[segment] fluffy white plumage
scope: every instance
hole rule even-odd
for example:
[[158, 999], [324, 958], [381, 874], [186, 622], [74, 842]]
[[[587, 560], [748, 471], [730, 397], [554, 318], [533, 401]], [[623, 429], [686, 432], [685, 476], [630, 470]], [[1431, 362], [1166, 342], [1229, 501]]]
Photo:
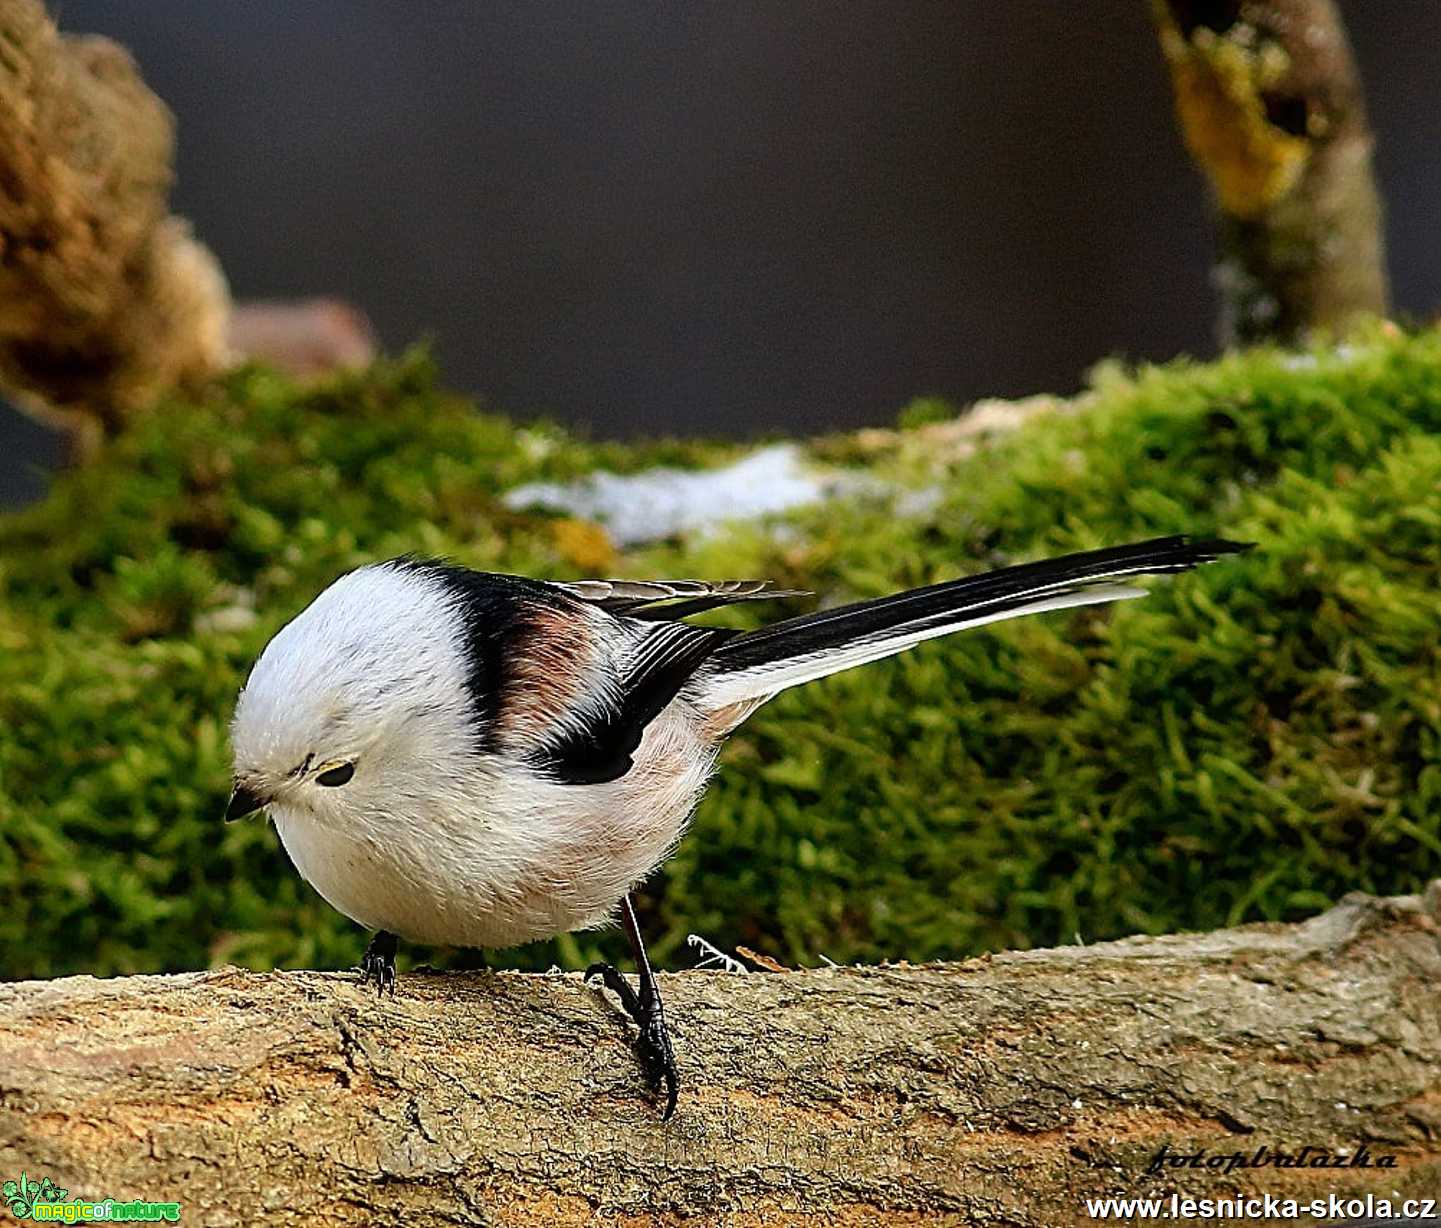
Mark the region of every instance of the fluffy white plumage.
[[[425, 571], [385, 564], [360, 569], [339, 579], [272, 640], [256, 663], [238, 702], [232, 729], [237, 781], [265, 799], [285, 848], [301, 874], [332, 906], [361, 925], [418, 942], [479, 947], [505, 946], [603, 923], [627, 890], [664, 859], [679, 837], [712, 768], [715, 753], [696, 708], [680, 698], [647, 727], [632, 770], [619, 780], [579, 786], [549, 781], [524, 759], [525, 742], [483, 751], [467, 685], [466, 622], [455, 595]], [[559, 725], [581, 718], [603, 683], [583, 677], [569, 680], [578, 702], [553, 714]], [[625, 651], [623, 624], [582, 606], [612, 651]], [[354, 776], [340, 788], [327, 788], [316, 780], [328, 765], [354, 763]], [[537, 669], [558, 669], [561, 662], [540, 660]], [[543, 703], [527, 717], [546, 719]]]

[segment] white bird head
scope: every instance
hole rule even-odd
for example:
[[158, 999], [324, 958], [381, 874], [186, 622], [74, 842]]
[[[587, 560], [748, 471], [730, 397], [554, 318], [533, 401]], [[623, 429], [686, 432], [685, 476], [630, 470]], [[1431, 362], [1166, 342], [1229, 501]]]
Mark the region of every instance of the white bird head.
[[423, 569], [399, 561], [363, 567], [338, 579], [271, 640], [255, 664], [239, 698], [231, 729], [236, 787], [225, 817], [232, 820], [263, 807], [334, 826], [379, 816], [400, 800], [442, 795], [474, 754], [477, 736], [469, 694], [464, 622], [447, 590]]

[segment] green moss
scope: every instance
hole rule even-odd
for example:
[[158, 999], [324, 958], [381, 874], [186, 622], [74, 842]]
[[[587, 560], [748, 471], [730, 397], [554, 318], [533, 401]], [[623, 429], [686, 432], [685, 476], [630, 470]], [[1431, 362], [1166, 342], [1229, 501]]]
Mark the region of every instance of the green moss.
[[[1260, 550], [1155, 588], [1147, 601], [1033, 618], [927, 645], [905, 656], [783, 695], [740, 730], [680, 852], [646, 894], [658, 956], [677, 961], [687, 931], [802, 961], [959, 956], [986, 949], [1303, 915], [1348, 890], [1408, 891], [1441, 871], [1441, 623], [1435, 591], [1441, 553], [1441, 338], [1377, 336], [1345, 355], [1250, 353], [1209, 365], [1099, 371], [1085, 412], [1039, 418], [980, 457], [954, 460], [906, 445], [869, 460], [882, 474], [938, 488], [938, 500], [865, 499], [789, 515], [782, 533], [760, 525], [615, 558], [619, 574], [766, 574], [840, 602], [1019, 559], [1176, 530], [1257, 539]], [[591, 445], [546, 425], [519, 427], [437, 392], [427, 360], [416, 356], [304, 393], [265, 370], [239, 373], [202, 404], [171, 407], [134, 430], [95, 466], [60, 480], [44, 505], [0, 521], [0, 975], [181, 969], [216, 961], [332, 966], [354, 963], [362, 938], [300, 882], [265, 825], [220, 823], [229, 772], [225, 727], [243, 673], [269, 636], [340, 571], [406, 550], [450, 555], [478, 568], [570, 577], [594, 554], [594, 538], [503, 507], [496, 496], [517, 481], [562, 479], [594, 468], [707, 463], [733, 450], [704, 444]], [[588, 935], [492, 958], [530, 964], [620, 953], [615, 935]]]

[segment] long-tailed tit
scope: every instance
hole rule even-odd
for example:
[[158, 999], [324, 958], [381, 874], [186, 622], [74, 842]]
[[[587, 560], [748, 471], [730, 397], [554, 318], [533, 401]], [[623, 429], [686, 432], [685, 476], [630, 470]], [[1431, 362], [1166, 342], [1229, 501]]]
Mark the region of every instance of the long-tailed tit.
[[542, 582], [407, 558], [363, 567], [339, 578], [273, 638], [252, 669], [233, 716], [234, 788], [226, 819], [267, 808], [298, 871], [334, 908], [375, 933], [362, 962], [363, 975], [394, 992], [396, 936], [421, 943], [497, 949], [621, 919], [640, 972], [638, 993], [608, 964], [589, 969], [617, 993], [640, 1029], [638, 1049], [653, 1086], [666, 1085], [666, 1117], [674, 1110], [678, 1079], [656, 985], [628, 896], [676, 847], [728, 733], [780, 690], [881, 658], [953, 631], [1028, 614], [1145, 595], [1120, 581], [1140, 575], [1181, 572], [1244, 548], [1236, 543], [1170, 537], [1013, 567], [792, 618], [750, 632], [689, 625], [683, 617], [732, 602], [789, 596], [761, 582]]

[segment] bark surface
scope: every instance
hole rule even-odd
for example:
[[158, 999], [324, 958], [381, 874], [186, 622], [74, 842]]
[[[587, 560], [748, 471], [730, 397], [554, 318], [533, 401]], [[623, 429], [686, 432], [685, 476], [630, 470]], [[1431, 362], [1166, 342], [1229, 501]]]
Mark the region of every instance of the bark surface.
[[[218, 971], [100, 981], [86, 977], [0, 986], [0, 1177], [52, 1180], [76, 1197], [178, 1200], [189, 1223], [498, 1224], [676, 1223], [779, 1224], [997, 1223], [1052, 1226], [1087, 1223], [1085, 1195], [1262, 1192], [1305, 1198], [1338, 1194], [1433, 1197], [1441, 1181], [1441, 882], [1421, 897], [1351, 897], [1312, 921], [995, 956], [962, 964], [756, 973], [689, 972], [662, 978], [684, 1081], [679, 1113], [667, 1127], [646, 1099], [619, 1015], [571, 974], [403, 974], [397, 997], [378, 1000], [347, 973]], [[1369, 1167], [1147, 1170], [1162, 1145], [1177, 1153], [1367, 1149]]]
[[1209, 180], [1220, 212], [1220, 254], [1215, 277], [1222, 295], [1221, 332], [1223, 343], [1296, 342], [1315, 329], [1338, 334], [1358, 316], [1384, 314], [1388, 306], [1379, 197], [1372, 169], [1372, 135], [1366, 119], [1362, 86], [1334, 0], [1152, 0], [1186, 146]]
[[229, 301], [224, 279], [213, 257], [168, 210], [174, 140], [172, 116], [146, 87], [128, 53], [108, 39], [60, 36], [40, 0], [0, 0], [0, 382], [29, 410], [66, 428], [81, 451], [170, 389], [204, 380], [225, 365]]

